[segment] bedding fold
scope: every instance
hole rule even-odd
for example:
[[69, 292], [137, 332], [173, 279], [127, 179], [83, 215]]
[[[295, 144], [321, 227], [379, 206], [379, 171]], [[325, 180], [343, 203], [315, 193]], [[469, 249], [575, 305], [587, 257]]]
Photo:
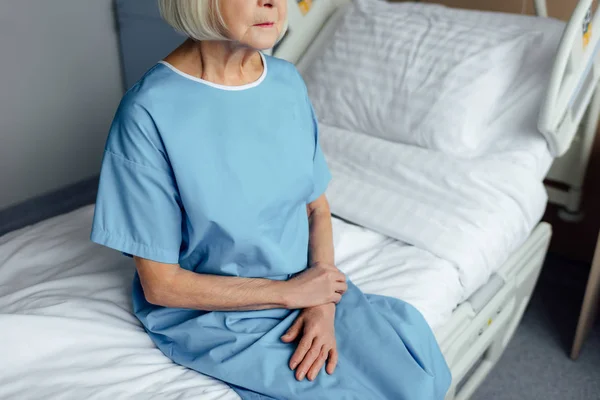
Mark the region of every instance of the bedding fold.
[[547, 202], [547, 196], [542, 182], [536, 172], [512, 161], [510, 151], [505, 157], [482, 157], [468, 160], [455, 158], [440, 152], [388, 141], [371, 136], [321, 124], [321, 144], [333, 176], [327, 194], [333, 213], [337, 216], [420, 248], [454, 264], [457, 269], [466, 299], [485, 282], [527, 238], [542, 216]]

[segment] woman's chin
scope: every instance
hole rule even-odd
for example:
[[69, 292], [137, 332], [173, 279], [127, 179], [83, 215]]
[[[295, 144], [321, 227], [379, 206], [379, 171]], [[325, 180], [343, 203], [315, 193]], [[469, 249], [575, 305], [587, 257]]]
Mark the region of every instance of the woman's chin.
[[244, 43], [245, 45], [256, 50], [262, 51], [270, 49], [274, 47], [277, 41], [277, 38], [270, 38], [272, 37], [266, 38], [267, 37], [263, 38], [258, 38], [251, 40], [246, 43]]

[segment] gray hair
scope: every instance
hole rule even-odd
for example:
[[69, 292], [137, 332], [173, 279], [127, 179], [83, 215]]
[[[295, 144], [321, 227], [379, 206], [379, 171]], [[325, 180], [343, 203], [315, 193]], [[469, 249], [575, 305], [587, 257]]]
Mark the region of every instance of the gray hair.
[[224, 33], [225, 25], [219, 9], [219, 0], [158, 0], [162, 18], [176, 30], [189, 37], [196, 40], [228, 40]]
[[[230, 40], [226, 35], [226, 27], [221, 13], [219, 7], [220, 0], [158, 0], [162, 18], [175, 29], [188, 37], [198, 41], [209, 40]], [[284, 25], [278, 41], [283, 37], [287, 29], [287, 20]]]

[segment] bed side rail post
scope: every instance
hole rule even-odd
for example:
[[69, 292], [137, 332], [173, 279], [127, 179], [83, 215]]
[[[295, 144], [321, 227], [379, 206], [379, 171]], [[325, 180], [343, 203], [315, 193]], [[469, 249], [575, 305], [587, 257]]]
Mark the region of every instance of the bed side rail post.
[[597, 11], [592, 17], [591, 7], [594, 0], [581, 0], [577, 5], [565, 29], [559, 46], [545, 100], [541, 109], [538, 124], [538, 128], [547, 138], [550, 150], [555, 157], [561, 156], [568, 150], [575, 135], [600, 78], [600, 61], [598, 54], [600, 39], [600, 15]]
[[570, 221], [579, 221], [583, 216], [581, 209], [581, 203], [583, 191], [583, 186], [599, 121], [600, 117], [600, 85], [597, 85], [593, 93], [592, 100], [588, 107], [583, 121], [579, 128], [579, 136], [575, 143], [579, 157], [575, 160], [572, 166], [572, 175], [567, 200], [565, 204], [565, 208], [559, 212], [559, 216], [565, 220]]
[[546, 0], [534, 0], [534, 4], [536, 15], [540, 17], [546, 17], [548, 16], [547, 11], [547, 5]]

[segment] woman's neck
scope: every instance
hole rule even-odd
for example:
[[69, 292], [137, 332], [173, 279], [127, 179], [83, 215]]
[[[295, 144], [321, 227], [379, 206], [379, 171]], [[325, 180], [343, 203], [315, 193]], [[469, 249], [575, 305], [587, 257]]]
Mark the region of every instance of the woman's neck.
[[260, 55], [257, 50], [235, 45], [231, 42], [223, 41], [207, 41], [197, 42], [189, 39], [164, 60], [185, 73], [210, 82], [231, 86], [237, 86], [251, 83], [259, 79], [264, 69]]

